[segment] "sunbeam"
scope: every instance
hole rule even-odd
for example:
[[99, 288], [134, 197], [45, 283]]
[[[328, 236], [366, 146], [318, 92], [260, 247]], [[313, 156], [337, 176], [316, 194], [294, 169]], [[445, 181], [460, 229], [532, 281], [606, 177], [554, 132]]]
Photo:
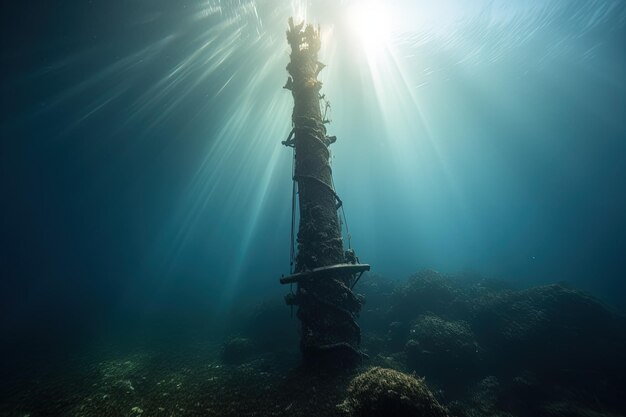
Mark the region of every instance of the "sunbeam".
[[[150, 174], [172, 188], [153, 202], [163, 211], [157, 224], [150, 224], [140, 275], [154, 276], [165, 294], [184, 275], [197, 276], [202, 269], [212, 269], [224, 282], [218, 289], [206, 287], [205, 292], [219, 293], [225, 307], [238, 292], [258, 284], [284, 266], [283, 262], [266, 263], [263, 271], [254, 269], [261, 251], [272, 259], [289, 245], [288, 218], [273, 219], [276, 247], [264, 247], [257, 236], [267, 232], [268, 216], [289, 211], [290, 154], [279, 144], [291, 130], [291, 96], [284, 88], [289, 54], [284, 34], [289, 16], [320, 26], [323, 93], [330, 104], [328, 131], [339, 139], [331, 148], [337, 190], [342, 194], [364, 254], [384, 272], [400, 274], [421, 262], [452, 268], [470, 266], [492, 243], [471, 238], [486, 220], [475, 213], [503, 213], [479, 198], [488, 188], [491, 196], [505, 195], [509, 210], [519, 210], [519, 196], [531, 197], [533, 184], [511, 173], [525, 168], [510, 160], [512, 148], [531, 158], [532, 152], [558, 154], [565, 140], [544, 139], [555, 125], [530, 122], [545, 117], [519, 103], [541, 107], [539, 84], [551, 86], [572, 112], [584, 112], [611, 132], [623, 129], [623, 121], [613, 116], [608, 105], [586, 106], [574, 76], [598, 89], [595, 100], [626, 89], [620, 65], [610, 65], [615, 56], [614, 38], [624, 30], [626, 15], [622, 2], [609, 0], [579, 1], [466, 1], [350, 0], [339, 1], [206, 0], [177, 5], [143, 5], [108, 43], [95, 40], [30, 72], [20, 73], [2, 83], [5, 97], [31, 85], [40, 86], [30, 107], [21, 108], [2, 128], [8, 137], [32, 126], [46, 125], [46, 133], [36, 140], [51, 146], [79, 147], [73, 153], [97, 159], [103, 149], [110, 161], [96, 185], [112, 182], [125, 163], [149, 161], [167, 171]], [[379, 243], [407, 231], [402, 247], [390, 255]], [[192, 261], [198, 253], [224, 252], [212, 265]], [[388, 221], [374, 215], [392, 207], [403, 215]], [[542, 109], [555, 117], [560, 106]], [[505, 132], [504, 123], [516, 127], [517, 133]], [[443, 255], [452, 251], [460, 254], [451, 261]], [[407, 192], [391, 193], [389, 183]]]
[[626, 0], [132, 0], [3, 1], [1, 20], [0, 219], [0, 328], [3, 364], [0, 375], [0, 416], [388, 416], [625, 416], [626, 308]]

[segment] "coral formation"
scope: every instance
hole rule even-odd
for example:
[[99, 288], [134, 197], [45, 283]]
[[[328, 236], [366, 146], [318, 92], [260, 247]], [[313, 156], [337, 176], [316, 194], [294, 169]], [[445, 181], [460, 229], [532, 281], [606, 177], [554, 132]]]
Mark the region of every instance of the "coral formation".
[[479, 346], [468, 323], [464, 321], [448, 321], [432, 314], [420, 315], [411, 328], [405, 348], [408, 366], [425, 375], [446, 375], [451, 371], [456, 373], [466, 371], [477, 361]]
[[[544, 370], [577, 367], [611, 368], [616, 365], [612, 360], [623, 346], [625, 340], [623, 328], [618, 317], [605, 308], [596, 300], [582, 292], [569, 289], [559, 285], [550, 285], [519, 291], [492, 292], [476, 300], [471, 321], [474, 331], [489, 351], [491, 359], [497, 361], [502, 358], [515, 359], [510, 365], [516, 367], [523, 366]], [[505, 366], [504, 360], [500, 360], [500, 365]]]
[[498, 380], [495, 376], [488, 376], [468, 389], [467, 398], [465, 402], [454, 402], [450, 405], [450, 409], [453, 414], [458, 417], [514, 417], [509, 413], [501, 410], [502, 406], [498, 403], [501, 395], [502, 389]]
[[392, 315], [399, 321], [415, 318], [419, 314], [426, 312], [431, 312], [440, 315], [449, 313], [450, 307], [459, 296], [457, 290], [452, 286], [450, 282], [437, 272], [432, 270], [424, 270], [410, 277], [407, 282], [396, 291], [393, 298], [393, 308]]
[[[518, 290], [502, 282], [465, 274], [461, 276], [446, 276], [433, 271], [424, 271], [413, 276], [405, 283], [401, 284], [385, 302], [389, 307], [381, 310], [371, 307], [367, 310], [383, 316], [370, 321], [388, 324], [380, 327], [364, 341], [366, 350], [372, 342], [382, 363], [399, 363], [437, 383], [457, 415], [505, 415], [528, 416], [541, 415], [565, 399], [582, 407], [589, 402], [603, 404], [603, 412], [610, 414], [611, 410], [626, 411], [619, 392], [625, 386], [626, 362], [623, 353], [626, 349], [626, 322], [590, 295], [559, 285], [550, 285]], [[386, 339], [382, 349], [378, 336]], [[371, 320], [364, 314], [364, 322]]]
[[339, 407], [349, 415], [355, 417], [384, 417], [388, 416], [405, 417], [413, 416], [434, 417], [447, 417], [447, 411], [437, 401], [422, 379], [417, 378], [394, 370], [378, 367], [374, 367], [354, 378], [348, 388], [348, 397]]

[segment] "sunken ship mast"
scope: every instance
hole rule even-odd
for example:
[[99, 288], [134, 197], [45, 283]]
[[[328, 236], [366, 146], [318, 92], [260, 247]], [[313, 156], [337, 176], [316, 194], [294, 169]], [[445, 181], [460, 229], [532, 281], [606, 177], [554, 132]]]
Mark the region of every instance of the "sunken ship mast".
[[[356, 322], [361, 306], [361, 301], [352, 289], [364, 271], [369, 270], [371, 266], [359, 263], [353, 250], [344, 251], [338, 210], [342, 204], [334, 189], [330, 161], [329, 145], [337, 139], [327, 136], [320, 106], [322, 83], [316, 78], [325, 65], [318, 61], [318, 52], [321, 46], [319, 29], [303, 23], [295, 25], [290, 17], [287, 39], [291, 47], [290, 62], [286, 67], [289, 75], [285, 88], [291, 90], [294, 101], [292, 117], [293, 130], [283, 144], [294, 148], [294, 193], [297, 185], [299, 209], [299, 225], [297, 237], [297, 252], [293, 274], [280, 279], [281, 284], [297, 284], [296, 292], [288, 294], [285, 298], [288, 305], [297, 306], [297, 316], [301, 322], [301, 337], [300, 346], [305, 363], [312, 364], [328, 363], [349, 366], [360, 362], [364, 355], [359, 349], [360, 339], [360, 328]], [[292, 208], [295, 212], [295, 193]]]

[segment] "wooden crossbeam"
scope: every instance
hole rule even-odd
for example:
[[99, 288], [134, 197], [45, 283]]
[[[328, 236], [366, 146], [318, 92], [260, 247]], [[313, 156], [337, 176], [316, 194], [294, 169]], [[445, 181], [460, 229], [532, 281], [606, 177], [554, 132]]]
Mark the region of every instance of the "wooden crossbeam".
[[370, 264], [351, 264], [346, 263], [342, 264], [338, 264], [316, 268], [287, 276], [280, 278], [280, 284], [289, 284], [298, 282], [304, 279], [309, 279], [316, 276], [334, 272], [355, 274], [356, 273], [362, 273], [370, 270]]

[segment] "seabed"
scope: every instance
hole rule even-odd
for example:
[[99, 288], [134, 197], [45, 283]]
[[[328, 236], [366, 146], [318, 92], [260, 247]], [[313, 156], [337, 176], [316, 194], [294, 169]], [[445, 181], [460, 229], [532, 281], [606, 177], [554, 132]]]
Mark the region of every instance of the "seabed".
[[[125, 347], [99, 344], [97, 349], [32, 360], [18, 372], [2, 376], [0, 416], [373, 416], [392, 415], [526, 417], [536, 416], [608, 417], [626, 415], [625, 387], [626, 363], [626, 319], [589, 295], [561, 284], [522, 289], [511, 288], [507, 283], [466, 275], [446, 276], [433, 271], [422, 271], [406, 281], [391, 281], [369, 273], [359, 285], [366, 298], [360, 321], [363, 332], [362, 349], [371, 357], [355, 368], [323, 370], [303, 367], [298, 349], [297, 320], [289, 316], [289, 309], [280, 302], [259, 305], [235, 326], [231, 335], [216, 341], [216, 335], [177, 337], [167, 334]], [[411, 397], [411, 389], [424, 389], [435, 414], [417, 414], [414, 410], [420, 399]]]

